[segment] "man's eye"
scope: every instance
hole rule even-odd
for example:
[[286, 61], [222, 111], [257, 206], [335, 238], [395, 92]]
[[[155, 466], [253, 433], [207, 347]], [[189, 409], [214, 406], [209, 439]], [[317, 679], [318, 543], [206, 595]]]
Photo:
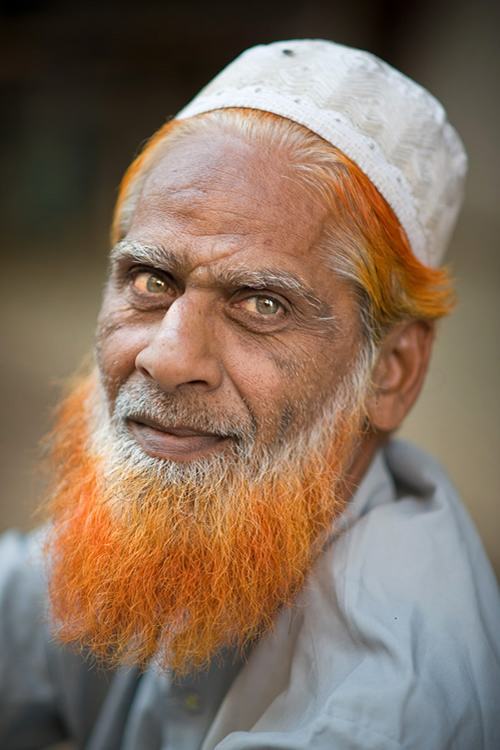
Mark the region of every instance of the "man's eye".
[[264, 315], [275, 315], [283, 311], [283, 305], [274, 298], [265, 296], [253, 296], [243, 301], [241, 304], [247, 311]]
[[169, 292], [171, 288], [167, 281], [159, 275], [151, 272], [144, 271], [135, 274], [132, 280], [132, 283], [135, 289], [141, 293], [152, 294], [160, 294]]

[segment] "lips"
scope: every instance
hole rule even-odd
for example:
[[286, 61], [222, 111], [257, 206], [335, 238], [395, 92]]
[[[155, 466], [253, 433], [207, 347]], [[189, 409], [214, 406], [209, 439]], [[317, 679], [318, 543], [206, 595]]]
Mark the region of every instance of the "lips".
[[170, 427], [164, 426], [149, 418], [141, 417], [137, 417], [128, 420], [129, 427], [135, 439], [147, 454], [156, 458], [178, 461], [187, 461], [195, 459], [215, 450], [221, 449], [228, 439], [219, 435], [197, 430], [183, 426]]

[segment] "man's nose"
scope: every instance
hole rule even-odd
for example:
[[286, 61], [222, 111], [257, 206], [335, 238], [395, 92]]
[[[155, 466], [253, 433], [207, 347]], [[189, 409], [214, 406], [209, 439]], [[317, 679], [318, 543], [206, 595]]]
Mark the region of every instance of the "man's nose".
[[189, 385], [204, 391], [211, 391], [217, 389], [222, 380], [222, 366], [215, 352], [214, 333], [210, 317], [206, 308], [183, 295], [173, 303], [153, 332], [147, 346], [136, 356], [136, 368], [145, 376], [155, 381], [166, 392], [173, 392], [180, 387]]

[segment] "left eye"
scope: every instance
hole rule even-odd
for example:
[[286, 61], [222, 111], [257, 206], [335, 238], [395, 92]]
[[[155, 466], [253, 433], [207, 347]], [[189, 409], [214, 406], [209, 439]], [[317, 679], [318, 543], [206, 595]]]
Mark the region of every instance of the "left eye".
[[278, 301], [272, 297], [260, 296], [254, 296], [243, 301], [242, 305], [247, 311], [265, 315], [275, 315], [283, 311], [283, 305]]
[[135, 289], [141, 293], [158, 294], [169, 292], [170, 287], [166, 280], [159, 275], [151, 272], [145, 272], [140, 272], [135, 275], [132, 282]]

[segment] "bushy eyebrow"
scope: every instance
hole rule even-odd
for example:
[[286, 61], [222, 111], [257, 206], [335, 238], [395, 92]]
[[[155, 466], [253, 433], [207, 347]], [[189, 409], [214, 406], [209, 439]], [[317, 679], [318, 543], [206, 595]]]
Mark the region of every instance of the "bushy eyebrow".
[[177, 254], [161, 246], [152, 244], [145, 244], [139, 241], [127, 240], [122, 240], [114, 245], [110, 254], [110, 262], [112, 265], [125, 260], [141, 263], [163, 270], [174, 273], [182, 268], [184, 264], [179, 258]]
[[[319, 298], [312, 287], [292, 272], [271, 268], [250, 269], [242, 264], [232, 268], [207, 269], [214, 286], [229, 289], [247, 288], [253, 290], [272, 290], [284, 293], [292, 293], [295, 297], [299, 297], [315, 309], [319, 317], [325, 320], [334, 320], [329, 306]], [[114, 264], [124, 260], [142, 263], [170, 273], [180, 273], [185, 267], [187, 258], [182, 253], [170, 251], [166, 247], [129, 240], [122, 240], [113, 247], [110, 256], [110, 262]]]

